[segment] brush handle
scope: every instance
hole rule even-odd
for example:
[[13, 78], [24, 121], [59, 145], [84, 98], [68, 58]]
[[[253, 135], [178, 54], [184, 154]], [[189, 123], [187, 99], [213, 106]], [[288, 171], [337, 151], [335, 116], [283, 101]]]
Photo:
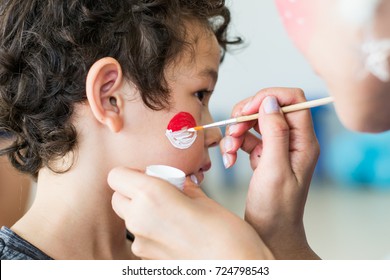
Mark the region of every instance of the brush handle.
[[[327, 98], [323, 98], [315, 100], [308, 101], [287, 106], [281, 108], [282, 113], [287, 113], [302, 110], [311, 108], [327, 104], [333, 102], [333, 97], [325, 97]], [[224, 126], [230, 124], [234, 124], [249, 121], [258, 119], [259, 113], [251, 115], [246, 116], [242, 116], [221, 121], [201, 126], [190, 128], [187, 130], [193, 132], [208, 128]]]
[[[311, 108], [327, 104], [333, 102], [333, 97], [325, 97], [327, 98], [323, 98], [295, 104], [287, 106], [281, 108], [282, 113], [287, 113], [302, 110]], [[242, 116], [235, 118], [237, 124], [238, 123], [259, 119], [258, 118], [259, 114], [258, 113], [246, 116]]]

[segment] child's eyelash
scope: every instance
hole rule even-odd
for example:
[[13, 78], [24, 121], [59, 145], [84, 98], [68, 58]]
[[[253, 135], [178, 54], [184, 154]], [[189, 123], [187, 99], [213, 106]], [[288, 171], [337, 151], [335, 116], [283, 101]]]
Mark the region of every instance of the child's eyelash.
[[208, 90], [199, 90], [201, 91], [197, 91], [195, 94], [196, 97], [202, 102], [203, 102], [206, 96], [207, 95], [211, 95], [212, 93], [212, 91]]

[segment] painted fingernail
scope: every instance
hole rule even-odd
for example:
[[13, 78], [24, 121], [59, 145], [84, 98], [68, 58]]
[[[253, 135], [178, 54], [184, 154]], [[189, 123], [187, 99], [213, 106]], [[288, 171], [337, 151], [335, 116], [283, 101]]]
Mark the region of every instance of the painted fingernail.
[[190, 178], [193, 183], [197, 185], [199, 185], [199, 182], [196, 176], [195, 175], [191, 175]]
[[228, 155], [229, 154], [223, 154], [222, 159], [223, 157], [223, 163], [226, 169], [228, 169], [231, 165], [230, 159]]
[[225, 152], [230, 152], [232, 150], [233, 146], [233, 142], [231, 138], [232, 137], [226, 137], [224, 142], [224, 146]]
[[275, 113], [280, 112], [280, 107], [276, 98], [272, 96], [269, 96], [265, 98], [264, 103], [264, 110], [266, 114], [271, 114]]

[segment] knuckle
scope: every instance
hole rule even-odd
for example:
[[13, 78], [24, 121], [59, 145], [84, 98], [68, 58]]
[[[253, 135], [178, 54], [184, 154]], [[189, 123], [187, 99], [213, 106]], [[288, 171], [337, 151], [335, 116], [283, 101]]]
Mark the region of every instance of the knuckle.
[[232, 116], [235, 116], [237, 112], [238, 113], [241, 112], [241, 108], [243, 107], [244, 101], [242, 101], [240, 102], [234, 106], [232, 112]]
[[138, 238], [135, 238], [134, 242], [132, 244], [131, 249], [134, 254], [139, 257], [144, 257], [145, 255], [145, 249], [142, 243], [143, 242], [140, 242]]
[[317, 139], [313, 140], [312, 146], [313, 148], [313, 155], [315, 159], [318, 159], [320, 155], [321, 150], [320, 147], [319, 143]]
[[146, 205], [149, 207], [151, 207], [155, 205], [158, 205], [160, 200], [163, 198], [167, 190], [167, 188], [169, 183], [161, 179], [157, 178], [148, 178], [144, 183], [142, 188], [137, 195], [137, 200], [138, 198], [139, 203], [143, 203], [140, 205]]
[[126, 219], [125, 224], [127, 229], [139, 240], [143, 239], [142, 238], [142, 237], [149, 236], [148, 226], [145, 224], [146, 222], [145, 220], [136, 218], [133, 217], [129, 217], [129, 219]]
[[126, 227], [132, 234], [137, 235], [140, 231], [138, 224], [138, 223], [133, 220], [135, 219], [125, 219], [125, 225]]
[[134, 222], [130, 222], [129, 218], [133, 218], [131, 217], [127, 217], [124, 219], [124, 223], [127, 231], [128, 231], [135, 236], [136, 234], [137, 233], [138, 233], [136, 225], [135, 226]]
[[234, 106], [232, 111], [232, 115], [233, 117], [236, 116], [237, 113], [241, 113], [242, 109], [249, 101], [249, 100], [253, 99], [253, 97], [249, 97], [241, 101]]
[[304, 149], [306, 157], [308, 162], [316, 163], [320, 155], [320, 146], [317, 140], [315, 139], [314, 139], [311, 141], [306, 142], [305, 148]]
[[303, 89], [299, 88], [297, 88], [295, 89], [295, 93], [296, 95], [298, 100], [301, 101], [306, 101], [306, 97], [304, 92]]
[[144, 188], [138, 193], [137, 198], [137, 202], [141, 204], [142, 205], [148, 206], [149, 205], [154, 205], [150, 202], [153, 201], [154, 192], [151, 190], [153, 189], [146, 186], [144, 186]]

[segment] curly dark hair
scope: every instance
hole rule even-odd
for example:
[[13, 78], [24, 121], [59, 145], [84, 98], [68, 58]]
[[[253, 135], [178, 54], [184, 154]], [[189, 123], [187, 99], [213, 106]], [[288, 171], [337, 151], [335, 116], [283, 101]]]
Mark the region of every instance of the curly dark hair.
[[135, 84], [139, 91], [145, 104], [153, 110], [160, 110], [169, 105], [169, 90], [164, 73], [165, 68], [182, 52], [186, 45], [186, 36], [185, 21], [195, 20], [214, 33], [222, 49], [221, 61], [228, 44], [236, 44], [240, 42], [240, 38], [228, 39], [227, 30], [230, 20], [230, 13], [223, 0], [0, 0], [0, 129], [12, 135], [14, 140], [12, 145], [0, 151], [0, 155], [7, 155], [14, 166], [21, 171], [37, 176], [39, 170], [45, 165], [56, 172], [66, 172], [51, 168], [51, 163], [74, 149], [77, 143], [77, 133], [70, 121], [74, 108], [74, 103], [86, 101], [85, 81], [89, 69], [97, 59], [110, 56], [118, 60], [122, 67], [124, 76]]

